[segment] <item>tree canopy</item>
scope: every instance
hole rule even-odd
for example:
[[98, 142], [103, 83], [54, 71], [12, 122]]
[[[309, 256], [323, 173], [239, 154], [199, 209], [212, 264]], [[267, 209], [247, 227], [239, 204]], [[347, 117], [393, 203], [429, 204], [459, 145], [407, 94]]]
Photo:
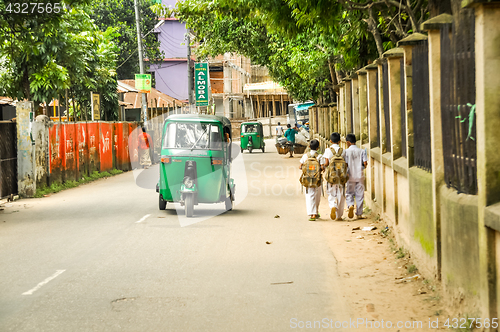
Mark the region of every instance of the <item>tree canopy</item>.
[[419, 30], [420, 23], [429, 17], [427, 0], [407, 0], [403, 1], [383, 0], [337, 0], [186, 0], [177, 4], [175, 11], [177, 17], [186, 22], [196, 35], [200, 46], [197, 52], [200, 57], [213, 56], [227, 52], [234, 52], [249, 57], [253, 63], [266, 66], [274, 80], [282, 84], [293, 98], [298, 100], [317, 99], [323, 95], [325, 101], [333, 100], [333, 89], [340, 79], [382, 55], [384, 51], [395, 46], [397, 41]]
[[[119, 35], [115, 40], [118, 47], [117, 69], [117, 76], [119, 80], [124, 79], [134, 79], [134, 74], [139, 74], [139, 63], [136, 25], [134, 4], [134, 0], [99, 0], [92, 3], [92, 10], [90, 16], [98, 27], [103, 31], [110, 27], [114, 27]], [[161, 58], [162, 55], [159, 50], [159, 42], [152, 31], [158, 22], [158, 15], [150, 9], [154, 4], [154, 0], [139, 0], [139, 4], [141, 20], [140, 22], [144, 52], [143, 56], [151, 61]]]
[[[46, 0], [39, 2], [39, 8], [31, 5], [29, 1], [19, 0], [19, 9], [9, 1], [0, 0], [0, 94], [19, 100], [32, 100], [37, 105], [43, 103], [47, 104], [53, 99], [64, 99], [67, 90], [70, 99], [77, 100], [80, 107], [75, 110], [77, 114], [82, 111], [90, 111], [90, 92], [99, 93], [101, 97], [102, 118], [110, 120], [117, 119], [118, 110], [117, 91], [117, 78], [129, 78], [138, 73], [137, 36], [135, 28], [135, 14], [132, 0], [102, 0], [98, 1], [82, 0], [61, 1], [57, 0]], [[145, 34], [153, 29], [158, 17], [148, 8], [152, 4], [152, 0], [141, 0], [141, 5], [143, 18], [141, 31]], [[145, 40], [146, 55], [154, 59], [159, 56], [158, 44], [151, 33]], [[117, 69], [122, 76], [117, 76]]]

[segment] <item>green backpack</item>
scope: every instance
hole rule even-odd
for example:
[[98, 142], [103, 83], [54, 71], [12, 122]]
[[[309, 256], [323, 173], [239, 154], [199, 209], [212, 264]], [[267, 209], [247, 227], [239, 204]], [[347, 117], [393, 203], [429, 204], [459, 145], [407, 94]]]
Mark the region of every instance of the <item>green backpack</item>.
[[319, 162], [317, 159], [317, 153], [315, 153], [313, 157], [309, 155], [307, 160], [302, 166], [302, 174], [299, 180], [301, 184], [305, 187], [313, 187], [315, 188], [320, 186], [321, 182], [321, 167]]
[[336, 154], [334, 149], [330, 147], [330, 149], [333, 153], [333, 157], [329, 160], [329, 164], [326, 169], [325, 176], [325, 180], [329, 183], [333, 185], [345, 185], [349, 178], [347, 171], [347, 165], [344, 159], [341, 155], [342, 155], [343, 150], [341, 147]]

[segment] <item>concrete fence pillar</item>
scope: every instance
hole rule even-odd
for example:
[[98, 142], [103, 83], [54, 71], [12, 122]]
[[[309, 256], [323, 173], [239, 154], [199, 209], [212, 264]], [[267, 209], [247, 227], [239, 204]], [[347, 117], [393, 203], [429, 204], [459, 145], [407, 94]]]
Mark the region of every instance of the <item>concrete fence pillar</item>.
[[345, 84], [343, 81], [340, 85], [340, 105], [338, 119], [338, 124], [337, 122], [339, 132], [341, 136], [345, 136], [344, 124], [345, 114]]
[[436, 231], [436, 243], [435, 243], [437, 262], [437, 273], [438, 279], [441, 279], [441, 255], [441, 216], [440, 193], [440, 188], [444, 183], [444, 161], [443, 156], [442, 133], [441, 100], [441, 43], [440, 30], [443, 25], [452, 23], [453, 17], [447, 14], [442, 14], [427, 21], [422, 24], [422, 30], [428, 30], [429, 58], [429, 86], [431, 138], [432, 186], [433, 208], [433, 225]]
[[352, 77], [352, 99], [352, 123], [353, 121], [352, 133], [355, 134], [357, 140], [360, 140], [360, 116], [359, 93], [359, 79], [357, 74], [354, 74], [350, 77]]
[[345, 131], [345, 135], [351, 133], [351, 129], [353, 125], [352, 120], [352, 112], [353, 108], [352, 101], [352, 81], [350, 78], [346, 78], [345, 81], [345, 91], [346, 89], [345, 98], [345, 124], [346, 126]]
[[329, 108], [325, 106], [324, 108], [323, 106], [324, 124], [323, 137], [326, 138], [329, 130]]
[[378, 65], [372, 64], [365, 67], [366, 75], [367, 116], [367, 125], [368, 131], [367, 130], [368, 139], [370, 144], [370, 148], [378, 147], [378, 133], [379, 129], [377, 123], [377, 96], [378, 92], [376, 86], [377, 88], [377, 79]]
[[34, 197], [36, 190], [35, 169], [34, 146], [32, 138], [32, 126], [34, 115], [32, 102], [18, 102], [16, 106], [17, 138], [17, 159], [18, 181], [18, 194], [25, 197]]
[[385, 61], [384, 59], [378, 59], [375, 61], [378, 67], [378, 83], [377, 81], [378, 87], [378, 101], [379, 121], [378, 136], [380, 139], [380, 146], [382, 154], [387, 152], [386, 143], [386, 127], [385, 123], [384, 102], [384, 97], [383, 92], [384, 94], [383, 75], [383, 65]]
[[482, 3], [478, 1], [470, 1], [475, 10], [475, 46], [476, 86], [476, 113], [477, 119], [476, 126], [478, 190], [478, 204], [479, 250], [481, 285], [481, 292], [480, 296], [484, 317], [497, 317], [500, 312], [500, 283], [498, 279], [498, 261], [500, 250], [500, 174], [499, 170], [500, 158], [498, 151], [498, 143], [500, 139], [500, 86], [500, 24], [500, 1], [493, 1], [489, 3]]
[[367, 71], [363, 69], [357, 71], [358, 77], [358, 89], [359, 119], [360, 126], [359, 131], [360, 129], [359, 141], [360, 147], [369, 142], [368, 141], [368, 107], [367, 84]]
[[389, 100], [390, 128], [386, 128], [386, 130], [390, 130], [391, 140], [391, 149], [393, 162], [402, 156], [402, 135], [406, 135], [406, 132], [402, 133], [401, 112], [401, 74], [400, 61], [404, 54], [403, 49], [398, 48], [394, 48], [384, 53], [384, 58], [387, 58], [389, 81]]

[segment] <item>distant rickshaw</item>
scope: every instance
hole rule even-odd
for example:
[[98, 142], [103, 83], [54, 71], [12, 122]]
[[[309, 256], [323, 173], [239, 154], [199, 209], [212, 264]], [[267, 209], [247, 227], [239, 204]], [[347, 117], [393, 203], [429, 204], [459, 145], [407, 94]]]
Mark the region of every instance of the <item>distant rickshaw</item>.
[[262, 124], [259, 122], [245, 122], [241, 124], [241, 137], [240, 142], [241, 152], [247, 149], [251, 153], [253, 149], [260, 149], [265, 153], [265, 144], [264, 140]]
[[160, 178], [157, 189], [159, 193], [159, 209], [164, 211], [168, 202], [178, 202], [185, 207], [186, 217], [193, 217], [194, 206], [200, 203], [215, 203], [224, 202], [226, 210], [231, 210], [233, 206], [235, 185], [231, 175], [231, 123], [227, 118], [213, 115], [172, 115], [167, 118], [164, 125], [161, 151]]

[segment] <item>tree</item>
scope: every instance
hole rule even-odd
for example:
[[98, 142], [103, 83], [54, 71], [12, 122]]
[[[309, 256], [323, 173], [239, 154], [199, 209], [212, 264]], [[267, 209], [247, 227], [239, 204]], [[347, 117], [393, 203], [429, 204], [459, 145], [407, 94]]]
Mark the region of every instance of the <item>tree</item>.
[[[110, 27], [116, 28], [119, 35], [116, 40], [119, 49], [117, 73], [119, 79], [134, 79], [134, 74], [139, 73], [139, 65], [137, 35], [134, 5], [134, 0], [101, 0], [93, 2], [91, 17], [99, 28], [103, 31]], [[147, 33], [153, 30], [158, 21], [158, 16], [150, 7], [154, 5], [154, 0], [139, 0], [140, 13], [141, 17], [140, 25], [143, 36], [144, 56], [152, 62], [162, 57], [159, 47], [160, 44], [153, 33]]]
[[197, 34], [197, 41], [202, 43], [198, 54], [215, 56], [217, 51], [234, 52], [250, 57], [254, 63], [266, 66], [275, 80], [282, 84], [293, 97], [302, 100], [321, 96], [333, 98], [333, 89], [340, 79], [378, 57], [386, 50], [394, 46], [398, 41], [413, 32], [419, 31], [420, 23], [428, 18], [427, 2], [423, 0], [407, 0], [403, 1], [385, 0], [250, 0], [187, 0], [176, 4], [176, 15], [187, 23]]
[[[90, 97], [90, 91], [101, 92], [104, 97], [103, 107], [105, 114], [116, 112], [118, 107], [116, 93], [116, 46], [112, 41], [117, 35], [112, 28], [103, 33], [93, 24], [87, 12], [86, 1], [75, 1], [69, 9], [65, 7], [53, 16], [29, 14], [25, 15], [0, 16], [0, 57], [6, 59], [0, 74], [0, 94], [20, 100], [32, 100], [37, 105], [41, 103], [48, 104], [51, 100], [65, 95], [65, 90], [70, 89], [70, 95], [78, 98], [83, 102]], [[2, 2], [0, 6], [7, 10], [6, 2]], [[50, 5], [47, 1], [46, 9]]]

